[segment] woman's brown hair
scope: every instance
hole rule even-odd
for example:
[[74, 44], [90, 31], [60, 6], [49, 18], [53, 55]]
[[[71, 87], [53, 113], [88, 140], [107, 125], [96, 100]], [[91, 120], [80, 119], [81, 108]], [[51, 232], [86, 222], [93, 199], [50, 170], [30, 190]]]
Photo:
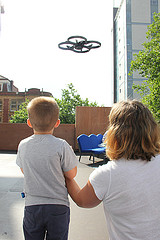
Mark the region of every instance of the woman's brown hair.
[[105, 141], [106, 145], [106, 154], [111, 160], [114, 159], [116, 160], [122, 158], [130, 159], [134, 159], [151, 160], [151, 157], [156, 155], [156, 154], [160, 153], [160, 131], [159, 127], [148, 108], [140, 102], [136, 100], [127, 100], [129, 101], [124, 101], [114, 104], [111, 110], [109, 117], [109, 127], [106, 139]]

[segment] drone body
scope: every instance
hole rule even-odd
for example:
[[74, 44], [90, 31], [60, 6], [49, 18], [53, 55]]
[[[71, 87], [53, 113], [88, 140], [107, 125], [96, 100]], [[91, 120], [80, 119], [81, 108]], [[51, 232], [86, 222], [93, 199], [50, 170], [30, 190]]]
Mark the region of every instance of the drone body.
[[72, 36], [68, 38], [67, 41], [59, 43], [58, 46], [61, 49], [66, 50], [70, 50], [77, 53], [85, 53], [90, 51], [91, 49], [98, 48], [101, 46], [101, 43], [97, 41], [87, 41], [87, 39], [85, 37], [81, 36]]

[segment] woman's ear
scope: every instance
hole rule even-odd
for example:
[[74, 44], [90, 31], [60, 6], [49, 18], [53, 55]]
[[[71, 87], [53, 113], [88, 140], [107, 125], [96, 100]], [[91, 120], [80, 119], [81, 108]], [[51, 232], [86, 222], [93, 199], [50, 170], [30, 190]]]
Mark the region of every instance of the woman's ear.
[[27, 119], [27, 124], [31, 129], [32, 127], [32, 126], [29, 119]]
[[55, 128], [57, 128], [60, 124], [60, 119], [58, 119], [54, 127]]

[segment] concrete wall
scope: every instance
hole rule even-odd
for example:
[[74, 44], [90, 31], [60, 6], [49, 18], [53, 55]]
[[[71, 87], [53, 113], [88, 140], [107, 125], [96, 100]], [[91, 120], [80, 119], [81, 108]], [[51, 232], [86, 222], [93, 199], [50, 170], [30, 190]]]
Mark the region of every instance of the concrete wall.
[[[78, 136], [83, 133], [88, 135], [92, 133], [95, 134], [101, 133], [102, 134], [106, 131], [108, 124], [108, 116], [110, 111], [110, 107], [77, 107], [76, 110], [76, 124], [60, 124], [60, 126], [54, 130], [54, 131], [53, 135], [60, 138], [64, 139], [71, 145], [74, 150], [78, 150], [77, 140], [77, 136]], [[19, 124], [4, 123], [0, 123], [0, 150], [17, 150], [18, 145], [21, 140], [33, 134], [33, 130], [26, 125], [28, 124], [17, 123]]]

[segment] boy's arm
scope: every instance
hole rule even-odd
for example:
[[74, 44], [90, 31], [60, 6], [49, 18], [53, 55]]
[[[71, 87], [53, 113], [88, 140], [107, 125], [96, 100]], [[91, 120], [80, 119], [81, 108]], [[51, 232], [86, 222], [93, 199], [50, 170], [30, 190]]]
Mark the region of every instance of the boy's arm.
[[81, 207], [86, 208], [92, 208], [100, 204], [101, 202], [102, 201], [98, 199], [90, 182], [89, 180], [86, 185], [81, 189], [77, 183], [74, 179], [70, 180], [71, 179], [66, 179], [66, 183], [68, 191], [71, 197], [76, 204]]
[[77, 167], [74, 168], [66, 172], [64, 172], [65, 179], [72, 179], [76, 176], [77, 172]]

